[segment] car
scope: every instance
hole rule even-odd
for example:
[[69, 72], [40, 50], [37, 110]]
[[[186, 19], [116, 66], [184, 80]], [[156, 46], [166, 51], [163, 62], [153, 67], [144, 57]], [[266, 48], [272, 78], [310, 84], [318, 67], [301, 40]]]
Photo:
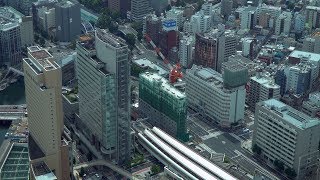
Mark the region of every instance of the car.
[[99, 174], [95, 174], [96, 177], [99, 178]]

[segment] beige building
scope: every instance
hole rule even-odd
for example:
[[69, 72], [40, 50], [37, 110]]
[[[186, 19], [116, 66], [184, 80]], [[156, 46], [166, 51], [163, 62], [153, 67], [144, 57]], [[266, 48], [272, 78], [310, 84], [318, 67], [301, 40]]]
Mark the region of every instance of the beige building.
[[70, 143], [71, 139], [67, 134], [64, 134], [64, 128], [62, 104], [62, 98], [61, 69], [57, 63], [53, 61], [53, 57], [46, 49], [40, 49], [38, 46], [28, 47], [28, 58], [23, 59], [23, 65], [25, 77], [25, 86], [26, 100], [28, 108], [29, 136], [29, 149], [30, 169], [31, 179], [36, 179], [47, 174], [51, 179], [68, 180], [70, 179], [70, 167], [69, 153], [71, 149]]
[[318, 149], [320, 137], [320, 122], [317, 118], [313, 118], [277, 100], [272, 99], [257, 103], [256, 108], [253, 141], [252, 140], [253, 147], [259, 147], [261, 150], [261, 154], [263, 158], [272, 163], [281, 161], [286, 169], [290, 169], [294, 170], [297, 176], [297, 179], [305, 179], [309, 174], [316, 173], [319, 163], [319, 151]]

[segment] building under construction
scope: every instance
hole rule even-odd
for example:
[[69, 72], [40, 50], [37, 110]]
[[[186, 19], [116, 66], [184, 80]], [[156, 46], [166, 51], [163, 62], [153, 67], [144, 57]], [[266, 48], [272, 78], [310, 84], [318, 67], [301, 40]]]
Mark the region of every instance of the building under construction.
[[140, 74], [139, 87], [139, 108], [144, 114], [148, 115], [149, 121], [152, 125], [158, 127], [162, 129], [169, 134], [175, 137], [181, 141], [188, 141], [189, 137], [187, 133], [186, 123], [187, 115], [186, 97], [185, 93], [180, 91], [176, 88], [166, 79], [156, 73], [151, 73], [148, 72]]

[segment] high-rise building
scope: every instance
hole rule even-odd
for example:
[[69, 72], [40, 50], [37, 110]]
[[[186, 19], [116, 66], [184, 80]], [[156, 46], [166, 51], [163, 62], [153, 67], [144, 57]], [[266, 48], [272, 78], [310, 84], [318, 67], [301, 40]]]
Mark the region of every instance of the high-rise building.
[[213, 68], [219, 72], [221, 72], [221, 69], [222, 63], [227, 61], [229, 56], [234, 55], [236, 52], [236, 38], [234, 32], [235, 31], [229, 30], [226, 31], [222, 25], [217, 28], [213, 30], [209, 33], [201, 34], [196, 34], [195, 49], [195, 64], [200, 65], [207, 67]]
[[193, 60], [194, 52], [194, 37], [192, 36], [183, 36], [180, 41], [179, 44], [179, 54], [180, 64], [184, 67], [188, 67], [192, 64]]
[[57, 179], [66, 180], [70, 180], [70, 170], [72, 167], [72, 160], [69, 159], [69, 154], [72, 158], [72, 151], [71, 138], [64, 133], [64, 127], [62, 103], [61, 67], [53, 60], [53, 56], [45, 49], [40, 49], [38, 46], [28, 47], [28, 58], [23, 60], [24, 77], [25, 83], [26, 102], [28, 106], [29, 148], [29, 154], [31, 173], [30, 172], [32, 179], [37, 179], [42, 168], [37, 165], [41, 163], [46, 165], [50, 171], [48, 173], [53, 172]]
[[247, 103], [250, 109], [254, 111], [255, 109], [256, 103], [270, 99], [274, 98], [275, 99], [279, 99], [280, 97], [280, 86], [276, 84], [275, 83], [273, 78], [261, 73], [262, 72], [258, 72], [257, 76], [251, 77], [249, 82], [250, 84], [249, 95], [247, 99]]
[[206, 36], [203, 34], [198, 33], [196, 34], [195, 47], [195, 56], [194, 63], [198, 65], [200, 65], [211, 68], [216, 69], [217, 65], [217, 61], [218, 45], [218, 40], [216, 37]]
[[140, 74], [139, 85], [139, 109], [145, 114], [149, 116], [149, 121], [152, 125], [160, 128], [169, 134], [175, 137], [181, 141], [189, 141], [189, 136], [187, 133], [187, 123], [186, 125], [187, 114], [186, 95], [182, 92], [175, 88], [168, 80], [156, 73], [151, 73], [148, 72]]
[[151, 12], [151, 9], [149, 0], [131, 0], [131, 19], [134, 21], [142, 21], [145, 16]]
[[12, 18], [12, 13], [4, 11], [4, 12], [0, 14], [0, 16], [4, 16], [5, 17], [0, 17], [0, 66], [16, 66], [21, 64], [22, 57], [21, 55], [22, 49], [21, 51], [22, 46], [21, 41], [21, 28], [19, 23], [16, 19]]
[[37, 0], [3, 0], [3, 3], [7, 6], [9, 6], [13, 7], [13, 8], [27, 16], [31, 15], [30, 14], [30, 9], [32, 5], [32, 2], [34, 2]]
[[256, 12], [257, 19], [261, 19], [259, 18], [265, 14], [270, 14], [271, 17], [274, 18], [278, 17], [281, 13], [281, 7], [268, 5], [264, 4], [262, 4], [257, 7]]
[[153, 41], [157, 46], [159, 43], [160, 33], [162, 29], [162, 21], [161, 17], [158, 17], [154, 14], [149, 14], [145, 16], [144, 19], [143, 33], [148, 35]]
[[208, 15], [205, 15], [203, 11], [200, 11], [195, 14], [191, 16], [190, 23], [190, 27], [188, 32], [191, 33], [205, 33], [210, 31], [211, 27], [212, 17]]
[[221, 15], [222, 15], [226, 18], [232, 13], [233, 1], [234, 0], [222, 0], [221, 3]]
[[313, 118], [279, 101], [274, 99], [258, 102], [255, 116], [254, 131], [252, 145], [257, 149], [261, 149], [261, 156], [269, 162], [276, 164], [282, 163], [287, 171], [293, 172], [297, 175], [296, 179], [304, 179], [307, 174], [314, 173], [316, 172], [319, 165], [318, 161], [319, 157], [320, 126], [320, 122], [317, 118]]
[[131, 0], [108, 0], [108, 8], [112, 11], [120, 12], [121, 14], [126, 15], [128, 10], [129, 11], [130, 11], [131, 5]]
[[170, 9], [170, 10], [166, 12], [166, 16], [168, 19], [172, 19], [176, 21], [178, 28], [182, 28], [183, 27], [184, 19], [185, 19], [183, 13], [184, 15], [184, 11], [183, 8], [176, 7], [172, 7], [172, 9]]
[[[33, 19], [33, 23], [34, 27], [42, 28], [41, 27], [41, 26], [38, 14], [39, 9], [43, 9], [41, 8], [46, 7], [47, 10], [53, 9], [54, 12], [55, 10], [55, 4], [59, 1], [57, 0], [44, 0], [42, 1], [37, 1], [32, 3], [32, 10], [31, 8]], [[55, 14], [54, 16], [54, 23], [55, 21]], [[51, 14], [52, 16], [52, 12], [50, 12]]]
[[39, 22], [38, 26], [44, 31], [49, 34], [50, 34], [50, 29], [52, 29], [56, 26], [55, 13], [55, 8], [49, 8], [45, 6], [41, 7], [39, 7], [37, 13], [38, 13], [36, 17], [34, 18], [38, 18], [38, 22]]
[[306, 9], [306, 22], [308, 25], [309, 30], [311, 30], [316, 28], [320, 28], [320, 7], [312, 6], [307, 6]]
[[303, 41], [303, 45], [302, 50], [305, 51], [315, 53], [320, 53], [320, 31], [317, 31], [310, 36], [306, 37]]
[[101, 151], [105, 158], [114, 160], [119, 164], [125, 163], [130, 157], [130, 113], [129, 74], [128, 47], [123, 39], [114, 36], [108, 33], [104, 30], [96, 29], [95, 39], [89, 35], [81, 36], [77, 44], [77, 73], [79, 88], [79, 116], [83, 125], [82, 129], [84, 134], [96, 148]]
[[287, 77], [285, 71], [285, 66], [280, 66], [277, 70], [275, 74], [275, 83], [280, 86], [280, 95], [283, 96], [286, 92]]
[[254, 39], [250, 38], [243, 38], [242, 41], [242, 55], [249, 58], [252, 58], [254, 54]]
[[305, 27], [305, 21], [306, 23], [305, 18], [306, 20], [305, 16], [300, 13], [296, 12], [294, 16], [294, 29], [296, 34], [300, 34], [304, 31]]
[[284, 12], [276, 19], [275, 28], [275, 34], [278, 35], [282, 34], [285, 35], [289, 35], [289, 34], [291, 30], [292, 19], [292, 15], [291, 12]]
[[55, 5], [55, 10], [56, 30], [56, 34], [58, 41], [63, 42], [70, 42], [74, 40], [76, 40], [77, 36], [80, 35], [81, 20], [80, 11], [80, 5], [78, 2], [74, 1], [61, 1]]
[[172, 49], [173, 48], [178, 46], [179, 42], [179, 32], [176, 25], [176, 21], [175, 20], [167, 19], [163, 21], [163, 25], [162, 30], [158, 33], [160, 33], [159, 40], [159, 47], [161, 50], [162, 54], [166, 57], [170, 54], [169, 53]]
[[205, 16], [212, 16], [213, 14], [213, 6], [212, 2], [205, 1], [201, 8], [201, 10]]
[[234, 124], [239, 122], [244, 119], [245, 91], [245, 87], [242, 83], [239, 86], [229, 87], [224, 86], [224, 80], [220, 74], [212, 69], [208, 68], [204, 68], [194, 65], [191, 69], [187, 69], [186, 74], [186, 92], [188, 99], [188, 106], [211, 119], [216, 122], [223, 127], [230, 127]]
[[[25, 47], [30, 46], [34, 43], [34, 36], [30, 34], [33, 34], [33, 23], [32, 16], [26, 16], [15, 9], [11, 7], [1, 7], [0, 10], [0, 17], [8, 20], [9, 19], [14, 23], [18, 23], [20, 27], [20, 31], [21, 43], [20, 45]], [[3, 20], [4, 22], [4, 24], [6, 24], [5, 20]]]
[[[262, 13], [258, 19], [258, 25], [264, 28], [269, 28], [271, 24], [270, 23], [271, 15], [268, 13]], [[273, 27], [272, 25], [271, 27]]]
[[252, 30], [255, 25], [257, 16], [256, 18], [256, 16], [257, 12], [256, 14], [256, 9], [257, 8], [253, 7], [250, 6], [246, 8], [241, 12], [240, 13], [240, 28], [243, 29], [247, 29]]

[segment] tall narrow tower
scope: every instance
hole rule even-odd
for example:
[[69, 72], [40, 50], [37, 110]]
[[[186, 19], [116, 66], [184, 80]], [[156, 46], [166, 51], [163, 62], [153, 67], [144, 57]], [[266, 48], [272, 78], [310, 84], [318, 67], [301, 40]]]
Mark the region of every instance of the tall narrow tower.
[[35, 179], [39, 176], [43, 175], [44, 170], [40, 169], [46, 165], [46, 173], [50, 173], [55, 175], [57, 179], [66, 180], [70, 179], [69, 148], [69, 142], [71, 139], [67, 139], [63, 136], [64, 128], [62, 104], [62, 98], [61, 69], [58, 64], [54, 63], [52, 55], [47, 51], [36, 46], [28, 48], [28, 58], [23, 60], [23, 66], [25, 77], [25, 86], [26, 100], [28, 108], [29, 136], [29, 153], [31, 172], [31, 176]]

